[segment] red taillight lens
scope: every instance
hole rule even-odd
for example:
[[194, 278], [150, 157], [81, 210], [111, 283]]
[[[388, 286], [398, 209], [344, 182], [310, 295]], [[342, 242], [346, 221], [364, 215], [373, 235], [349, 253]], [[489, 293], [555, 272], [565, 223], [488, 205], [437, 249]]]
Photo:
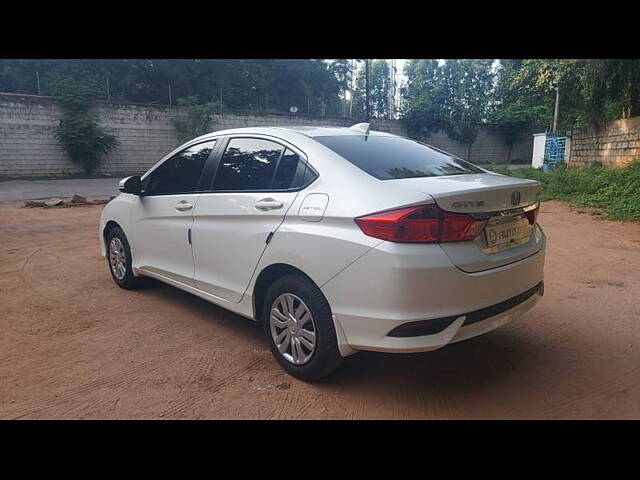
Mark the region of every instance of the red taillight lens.
[[395, 242], [422, 243], [449, 242], [472, 240], [481, 232], [487, 220], [476, 220], [468, 215], [442, 211], [435, 204], [393, 210], [354, 219], [358, 225], [365, 234], [372, 237]]
[[355, 218], [356, 222], [365, 234], [372, 237], [397, 242], [438, 242], [440, 218], [437, 207], [430, 205], [393, 210], [363, 217]]
[[535, 209], [528, 211], [525, 213], [527, 217], [530, 224], [533, 225], [536, 223], [539, 213], [540, 206], [538, 204]]
[[479, 235], [487, 222], [487, 220], [476, 220], [470, 216], [465, 214], [458, 214], [442, 211], [443, 218], [440, 242], [451, 242], [472, 240]]

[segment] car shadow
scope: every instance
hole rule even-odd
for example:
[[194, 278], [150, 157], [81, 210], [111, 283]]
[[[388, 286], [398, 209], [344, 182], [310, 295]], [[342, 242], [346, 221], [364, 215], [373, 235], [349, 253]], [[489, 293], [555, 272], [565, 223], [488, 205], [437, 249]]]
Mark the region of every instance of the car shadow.
[[[345, 359], [343, 365], [331, 376], [309, 385], [320, 390], [338, 390], [359, 395], [373, 393], [395, 395], [399, 392], [407, 392], [427, 398], [437, 392], [439, 398], [462, 398], [470, 393], [479, 392], [488, 387], [495, 388], [502, 384], [506, 385], [525, 381], [527, 371], [535, 370], [537, 357], [541, 353], [531, 346], [531, 338], [522, 330], [513, 324], [486, 334], [430, 352], [406, 354], [395, 354], [363, 351]], [[215, 324], [259, 348], [268, 350], [268, 343], [261, 324], [226, 310], [191, 294], [158, 281], [151, 281], [145, 289], [147, 294], [161, 295], [163, 299], [183, 305], [187, 312]], [[279, 375], [279, 367], [273, 359], [266, 368]], [[292, 386], [299, 381], [291, 378]]]
[[195, 295], [152, 278], [148, 278], [148, 282], [141, 291], [148, 295], [157, 295], [166, 301], [168, 300], [183, 307], [186, 313], [193, 315], [222, 327], [233, 330], [235, 334], [243, 336], [249, 341], [263, 347], [268, 348], [268, 344], [264, 335], [261, 324], [209, 302]]
[[437, 397], [442, 401], [448, 400], [469, 401], [469, 394], [492, 390], [497, 391], [502, 386], [509, 387], [515, 383], [526, 382], [527, 372], [536, 370], [538, 352], [530, 344], [530, 339], [521, 331], [509, 325], [484, 335], [449, 345], [436, 351], [407, 354], [394, 354], [362, 351], [346, 359], [342, 368], [318, 385], [322, 388], [336, 388], [361, 393], [386, 391], [391, 394], [411, 390], [411, 394], [424, 400]]

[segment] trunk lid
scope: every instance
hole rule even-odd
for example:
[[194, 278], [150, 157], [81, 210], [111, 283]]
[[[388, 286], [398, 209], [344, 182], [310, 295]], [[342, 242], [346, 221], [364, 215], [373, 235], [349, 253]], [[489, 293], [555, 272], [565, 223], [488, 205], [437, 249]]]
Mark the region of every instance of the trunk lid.
[[[538, 200], [538, 194], [541, 186], [539, 182], [531, 180], [490, 173], [476, 174], [386, 180], [390, 182], [399, 182], [403, 187], [421, 191], [430, 195], [435, 200], [439, 207], [447, 211], [461, 213], [482, 213], [508, 210], [535, 204]], [[519, 195], [514, 199], [516, 191]]]
[[[483, 232], [472, 241], [441, 243], [440, 245], [455, 266], [466, 272], [477, 272], [509, 264], [534, 254], [542, 248], [543, 237], [541, 229], [537, 224], [529, 225], [524, 211], [538, 204], [538, 196], [541, 186], [539, 182], [490, 173], [387, 180], [407, 188], [420, 191], [432, 197], [440, 208], [449, 212], [466, 213], [480, 219], [487, 219], [487, 224]], [[517, 235], [501, 244], [496, 244], [496, 235], [508, 235]]]

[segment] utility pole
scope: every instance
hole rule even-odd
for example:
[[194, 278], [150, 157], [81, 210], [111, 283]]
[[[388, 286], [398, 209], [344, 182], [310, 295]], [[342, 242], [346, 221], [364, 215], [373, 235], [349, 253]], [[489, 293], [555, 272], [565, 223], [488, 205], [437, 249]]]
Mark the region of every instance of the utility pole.
[[36, 71], [36, 74], [37, 86], [38, 93], [40, 96], [41, 92], [40, 81], [39, 72]]
[[171, 85], [169, 82], [168, 86], [169, 102], [169, 106], [173, 105], [172, 104], [172, 94]]
[[110, 91], [109, 80], [110, 79], [106, 78], [106, 87], [107, 97], [107, 101], [110, 101]]
[[553, 121], [553, 125], [552, 130], [554, 136], [556, 133], [558, 120], [559, 110], [559, 104], [560, 98], [559, 87], [556, 87], [556, 93], [555, 104]]
[[366, 117], [367, 124], [370, 120], [371, 111], [370, 104], [370, 93], [369, 70], [369, 60], [365, 58], [365, 95]]
[[395, 109], [396, 83], [396, 73], [397, 71], [395, 58], [390, 60], [389, 68], [390, 74], [389, 78], [388, 101], [388, 115], [389, 119], [395, 119]]

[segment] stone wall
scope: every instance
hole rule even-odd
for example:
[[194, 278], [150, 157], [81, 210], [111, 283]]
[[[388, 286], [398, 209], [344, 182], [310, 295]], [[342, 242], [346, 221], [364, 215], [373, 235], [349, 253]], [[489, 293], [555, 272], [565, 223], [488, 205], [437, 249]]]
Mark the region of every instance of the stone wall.
[[[60, 107], [53, 98], [29, 95], [0, 94], [0, 175], [11, 176], [62, 175], [82, 172], [82, 168], [70, 160], [55, 138], [55, 129], [62, 115]], [[121, 144], [117, 150], [106, 157], [97, 173], [142, 173], [179, 145], [171, 121], [178, 114], [176, 109], [165, 106], [100, 102], [95, 109], [100, 119], [101, 125], [117, 137]], [[311, 125], [326, 126], [349, 126], [356, 122], [350, 118], [316, 117], [229, 111], [215, 117], [212, 130], [254, 126]], [[482, 126], [477, 140], [472, 147], [470, 161], [478, 163], [503, 163], [507, 160], [508, 146], [496, 135], [491, 127]], [[451, 140], [441, 132], [419, 140], [466, 159], [468, 152], [467, 146]], [[532, 137], [528, 134], [523, 141], [515, 145], [512, 152], [512, 160], [530, 162], [532, 153]], [[372, 129], [409, 136], [398, 120], [372, 120]]]
[[569, 158], [567, 165], [572, 168], [588, 166], [595, 162], [599, 162], [608, 167], [619, 168], [624, 166], [635, 159], [640, 159], [640, 117], [634, 117], [608, 123], [599, 130], [590, 127], [573, 130], [571, 137], [571, 146]]

